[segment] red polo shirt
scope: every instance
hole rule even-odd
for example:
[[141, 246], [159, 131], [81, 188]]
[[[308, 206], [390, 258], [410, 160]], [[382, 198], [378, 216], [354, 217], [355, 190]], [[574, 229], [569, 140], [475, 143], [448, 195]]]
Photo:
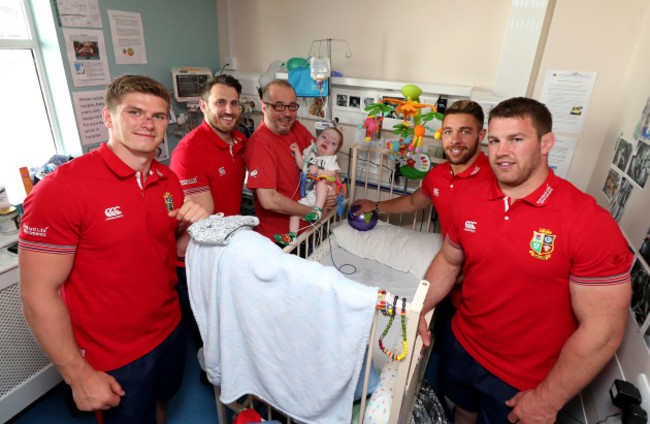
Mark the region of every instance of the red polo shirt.
[[182, 139], [172, 153], [170, 167], [177, 174], [185, 194], [195, 194], [210, 191], [214, 202], [214, 213], [223, 212], [226, 216], [239, 214], [240, 210], [245, 173], [244, 153], [246, 141], [246, 137], [238, 131], [232, 131], [233, 145], [228, 144], [215, 133], [205, 120], [201, 124]]
[[254, 191], [255, 213], [260, 220], [260, 224], [255, 228], [258, 232], [272, 240], [273, 235], [287, 233], [289, 229], [289, 215], [281, 214], [265, 209], [261, 206], [255, 190], [260, 188], [267, 189], [274, 189], [278, 192], [296, 201], [300, 199], [300, 171], [296, 165], [292, 152], [289, 147], [293, 143], [297, 143], [301, 151], [308, 147], [314, 137], [300, 122], [296, 121], [287, 135], [279, 135], [273, 132], [262, 122], [250, 138], [247, 149], [246, 162], [249, 173], [247, 187]]
[[453, 205], [448, 228], [448, 242], [463, 251], [465, 256], [462, 302], [452, 321], [453, 333], [470, 355], [500, 379], [521, 390], [534, 389], [546, 376], [557, 360], [562, 346], [577, 327], [571, 304], [569, 285], [576, 284], [593, 286], [618, 284], [629, 281], [629, 271], [633, 256], [618, 226], [609, 213], [596, 204], [595, 200], [551, 172], [549, 177], [536, 191], [510, 205], [494, 179], [459, 193]]
[[96, 369], [104, 371], [116, 369], [148, 353], [166, 339], [180, 321], [181, 315], [175, 284], [176, 246], [175, 241], [176, 219], [168, 217], [165, 202], [166, 192], [172, 195], [175, 209], [183, 203], [183, 193], [177, 178], [166, 166], [154, 161], [142, 189], [138, 183], [138, 174], [119, 158], [103, 143], [100, 148], [59, 167], [38, 184], [25, 201], [19, 243], [21, 249], [42, 253], [75, 255], [73, 267], [62, 288], [62, 295], [70, 313], [75, 338], [87, 361]]
[[466, 169], [461, 173], [456, 175], [452, 172], [450, 162], [445, 162], [437, 165], [428, 173], [423, 181], [422, 188], [422, 192], [431, 199], [440, 221], [443, 236], [447, 235], [447, 225], [451, 204], [454, 197], [465, 184], [475, 184], [494, 177], [487, 156], [481, 152], [474, 162]]

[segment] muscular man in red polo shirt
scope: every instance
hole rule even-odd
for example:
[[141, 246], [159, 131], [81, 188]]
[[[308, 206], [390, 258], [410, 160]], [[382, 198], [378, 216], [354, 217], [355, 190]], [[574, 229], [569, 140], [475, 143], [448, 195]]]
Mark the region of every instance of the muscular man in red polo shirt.
[[59, 167], [36, 186], [24, 203], [25, 212], [19, 239], [19, 267], [24, 314], [34, 336], [72, 389], [74, 400], [80, 410], [104, 410], [104, 423], [142, 422], [151, 423], [164, 418], [166, 403], [180, 386], [183, 368], [184, 345], [177, 329], [181, 316], [175, 285], [176, 237], [180, 233], [179, 222], [191, 223], [208, 216], [205, 210], [187, 198], [184, 204], [182, 190], [177, 178], [168, 168], [153, 159], [156, 148], [160, 145], [167, 127], [170, 96], [165, 87], [148, 77], [127, 75], [115, 80], [107, 89], [103, 120], [109, 131], [109, 141], [97, 150]]
[[[424, 277], [432, 283], [422, 312], [428, 311], [448, 293], [461, 270], [465, 275], [460, 306], [451, 323], [452, 337], [445, 337], [441, 357], [443, 392], [456, 404], [456, 423], [492, 422], [553, 423], [559, 410], [597, 375], [614, 354], [624, 334], [631, 292], [629, 271], [632, 257], [626, 241], [609, 213], [596, 204], [595, 200], [554, 174], [547, 165], [548, 155], [555, 142], [551, 114], [544, 105], [532, 99], [516, 98], [502, 102], [490, 112], [488, 136], [490, 164], [497, 178], [462, 191], [454, 200], [449, 218], [447, 239]], [[430, 341], [422, 320], [420, 330], [426, 346]]]

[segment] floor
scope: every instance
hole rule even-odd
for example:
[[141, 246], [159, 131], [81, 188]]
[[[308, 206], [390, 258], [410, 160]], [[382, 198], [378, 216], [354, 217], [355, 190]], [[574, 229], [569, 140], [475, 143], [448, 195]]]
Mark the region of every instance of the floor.
[[[186, 362], [184, 378], [180, 390], [170, 402], [168, 408], [167, 424], [183, 424], [187, 423], [198, 424], [208, 423], [213, 424], [218, 424], [218, 420], [212, 387], [201, 383], [199, 378], [200, 370], [196, 357], [196, 353], [188, 335], [187, 340]], [[46, 394], [21, 413], [8, 422], [12, 424], [65, 424], [70, 423], [87, 424], [97, 424], [95, 417], [93, 413], [83, 413], [77, 416], [73, 416], [65, 404], [65, 396], [64, 383], [61, 383]]]

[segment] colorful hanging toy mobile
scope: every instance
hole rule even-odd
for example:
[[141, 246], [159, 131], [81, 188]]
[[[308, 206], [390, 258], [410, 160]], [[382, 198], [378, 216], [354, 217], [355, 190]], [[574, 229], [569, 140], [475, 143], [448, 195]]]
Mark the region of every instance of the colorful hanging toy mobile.
[[[386, 142], [388, 149], [392, 151], [391, 157], [395, 158], [422, 152], [423, 136], [427, 130], [434, 132], [434, 137], [439, 140], [442, 130], [435, 131], [425, 126], [426, 122], [435, 119], [442, 121], [444, 115], [438, 112], [434, 105], [420, 103], [419, 97], [422, 91], [418, 86], [411, 84], [402, 87], [401, 91], [406, 100], [391, 98], [384, 98], [379, 102], [368, 105], [365, 109], [368, 113], [366, 121], [358, 127], [366, 129], [366, 142], [375, 137], [376, 132], [382, 129], [379, 125], [386, 115], [393, 113], [403, 116], [403, 122], [394, 126], [393, 133], [399, 136], [399, 140]], [[422, 113], [423, 108], [430, 108], [432, 112]], [[412, 117], [413, 125], [408, 122]], [[384, 102], [391, 102], [385, 105]]]

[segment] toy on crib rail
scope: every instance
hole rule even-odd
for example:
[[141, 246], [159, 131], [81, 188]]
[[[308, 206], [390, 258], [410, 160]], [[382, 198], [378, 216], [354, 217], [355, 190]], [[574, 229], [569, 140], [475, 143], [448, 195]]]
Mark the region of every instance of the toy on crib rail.
[[[420, 103], [419, 97], [422, 91], [418, 86], [410, 84], [401, 88], [402, 94], [406, 97], [406, 101], [400, 99], [388, 98], [384, 98], [378, 103], [369, 104], [365, 109], [369, 114], [365, 124], [360, 127], [369, 128], [368, 120], [378, 115], [384, 117], [393, 112], [403, 116], [403, 122], [394, 126], [393, 133], [400, 136], [399, 140], [391, 141], [387, 142], [387, 148], [392, 151], [391, 158], [407, 156], [414, 153], [420, 153], [423, 147], [424, 135], [427, 129], [433, 132], [433, 129], [426, 127], [425, 123], [434, 119], [442, 120], [444, 115], [438, 112], [434, 105]], [[425, 114], [421, 113], [423, 108], [430, 108], [432, 111]], [[440, 129], [433, 134], [436, 139], [440, 139]], [[394, 108], [385, 104], [382, 102], [388, 102], [398, 105]], [[410, 125], [409, 118], [412, 118], [413, 125]], [[365, 141], [369, 141], [368, 135]]]
[[367, 231], [373, 229], [377, 224], [378, 217], [376, 209], [370, 212], [363, 213], [356, 216], [353, 214], [362, 206], [358, 205], [354, 205], [349, 209], [348, 216], [348, 222], [350, 226], [359, 231]]
[[396, 158], [399, 168], [399, 173], [408, 179], [417, 180], [424, 178], [431, 168], [431, 159], [426, 153], [420, 153]]
[[390, 317], [389, 323], [380, 337], [378, 341], [379, 346], [383, 353], [387, 355], [391, 359], [397, 361], [403, 360], [406, 356], [408, 351], [405, 319], [406, 311], [406, 298], [402, 298], [401, 320], [402, 338], [402, 351], [399, 355], [396, 353], [391, 351], [383, 345], [383, 340], [391, 327], [395, 316], [397, 313], [397, 302], [400, 296], [393, 295], [392, 307], [390, 301], [391, 294], [383, 290], [379, 290], [378, 293], [377, 309], [381, 311], [383, 315]]

